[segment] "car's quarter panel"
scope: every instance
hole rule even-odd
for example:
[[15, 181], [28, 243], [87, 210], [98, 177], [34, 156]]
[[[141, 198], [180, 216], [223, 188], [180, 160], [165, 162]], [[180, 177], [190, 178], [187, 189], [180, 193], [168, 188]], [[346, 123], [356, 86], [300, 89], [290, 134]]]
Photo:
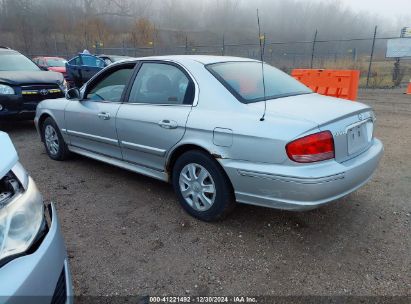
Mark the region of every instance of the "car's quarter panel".
[[[188, 144], [192, 143], [206, 148], [210, 153], [226, 158], [259, 162], [264, 163], [281, 163], [286, 159], [285, 146], [291, 139], [305, 132], [312, 130], [318, 130], [317, 124], [311, 121], [277, 113], [267, 115], [264, 121], [260, 121], [264, 108], [240, 103], [203, 65], [192, 63], [189, 67], [200, 85], [200, 91], [198, 105], [194, 107], [188, 119], [186, 132], [183, 140], [179, 144]], [[216, 130], [229, 130], [228, 138], [224, 145], [215, 140]], [[227, 137], [227, 135], [220, 132], [219, 136]], [[264, 102], [259, 102], [262, 106]]]
[[65, 115], [66, 129], [62, 130], [70, 137], [70, 145], [76, 147], [115, 158], [120, 159], [122, 158], [121, 150], [118, 141], [116, 129], [116, 116], [121, 103], [85, 100], [80, 101], [72, 99], [66, 108]]
[[[241, 111], [246, 105], [238, 104], [237, 110], [227, 111], [222, 111], [207, 109], [203, 109], [200, 105], [194, 108], [188, 119], [186, 133], [184, 137], [184, 141], [203, 142], [202, 146], [209, 146], [209, 149], [224, 158], [227, 158], [265, 163], [280, 163], [284, 162], [287, 156], [285, 150], [286, 143], [292, 138], [308, 130], [318, 130], [315, 124], [309, 122], [286, 118], [279, 116], [273, 116], [267, 117], [265, 121], [260, 121], [259, 113], [251, 111], [251, 112]], [[225, 145], [215, 140], [216, 130], [231, 130], [228, 132], [219, 132], [219, 136], [225, 137]], [[200, 103], [205, 101], [200, 98]]]

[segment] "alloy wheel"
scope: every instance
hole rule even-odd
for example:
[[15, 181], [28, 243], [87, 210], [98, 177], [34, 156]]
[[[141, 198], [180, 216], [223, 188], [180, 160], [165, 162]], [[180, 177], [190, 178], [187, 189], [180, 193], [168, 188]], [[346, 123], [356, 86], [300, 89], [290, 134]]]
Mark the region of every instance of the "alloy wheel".
[[209, 171], [202, 166], [198, 164], [194, 163], [189, 163], [182, 169], [180, 173], [179, 180], [180, 191], [183, 197], [188, 204], [194, 209], [198, 211], [205, 211], [211, 208], [214, 203], [216, 196], [216, 189], [214, 181]]
[[55, 155], [58, 153], [59, 149], [59, 141], [57, 133], [54, 127], [50, 125], [48, 125], [45, 127], [44, 136], [45, 140], [48, 151], [53, 155]]

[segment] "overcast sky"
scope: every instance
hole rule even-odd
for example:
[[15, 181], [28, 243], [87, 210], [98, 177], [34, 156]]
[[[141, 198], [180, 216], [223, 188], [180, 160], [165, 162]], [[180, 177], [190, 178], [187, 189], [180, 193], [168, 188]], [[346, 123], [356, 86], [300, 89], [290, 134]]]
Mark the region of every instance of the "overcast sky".
[[[355, 10], [361, 10], [366, 11], [372, 14], [377, 14], [383, 17], [389, 17], [394, 18], [405, 15], [411, 16], [411, 0], [339, 0], [343, 3]], [[406, 24], [403, 26], [411, 26], [411, 19], [409, 22], [410, 24]]]

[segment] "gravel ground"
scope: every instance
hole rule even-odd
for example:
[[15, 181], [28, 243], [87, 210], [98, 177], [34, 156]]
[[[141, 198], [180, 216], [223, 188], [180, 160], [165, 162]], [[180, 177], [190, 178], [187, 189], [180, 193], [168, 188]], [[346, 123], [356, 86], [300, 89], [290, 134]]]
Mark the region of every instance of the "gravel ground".
[[139, 294], [160, 295], [164, 294], [187, 295], [411, 295], [411, 236], [410, 232], [411, 192], [411, 96], [402, 95], [398, 90], [360, 92], [360, 100], [374, 107], [377, 115], [376, 135], [385, 143], [385, 155], [373, 179], [361, 189], [335, 203], [313, 211], [301, 213], [287, 212], [251, 206], [239, 205], [229, 218], [219, 223], [203, 223], [188, 216], [179, 206], [170, 185], [79, 156], [65, 162], [55, 162], [48, 158], [31, 122], [13, 124], [2, 128], [11, 134], [23, 164], [36, 181], [46, 200], [56, 202], [70, 260], [76, 295], [134, 295]]

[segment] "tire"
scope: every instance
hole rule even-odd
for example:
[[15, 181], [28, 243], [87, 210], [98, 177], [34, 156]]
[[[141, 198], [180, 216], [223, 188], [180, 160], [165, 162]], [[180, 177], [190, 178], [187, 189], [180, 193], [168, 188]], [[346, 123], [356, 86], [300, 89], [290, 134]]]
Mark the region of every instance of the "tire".
[[54, 160], [61, 161], [68, 159], [70, 155], [70, 153], [57, 125], [54, 120], [49, 116], [44, 122], [42, 126], [42, 137], [46, 151], [49, 157]]
[[195, 218], [208, 222], [220, 220], [227, 216], [235, 207], [234, 191], [228, 178], [218, 162], [212, 158], [207, 153], [197, 150], [193, 150], [185, 153], [178, 158], [173, 168], [172, 177], [173, 186], [179, 201], [184, 210]]

